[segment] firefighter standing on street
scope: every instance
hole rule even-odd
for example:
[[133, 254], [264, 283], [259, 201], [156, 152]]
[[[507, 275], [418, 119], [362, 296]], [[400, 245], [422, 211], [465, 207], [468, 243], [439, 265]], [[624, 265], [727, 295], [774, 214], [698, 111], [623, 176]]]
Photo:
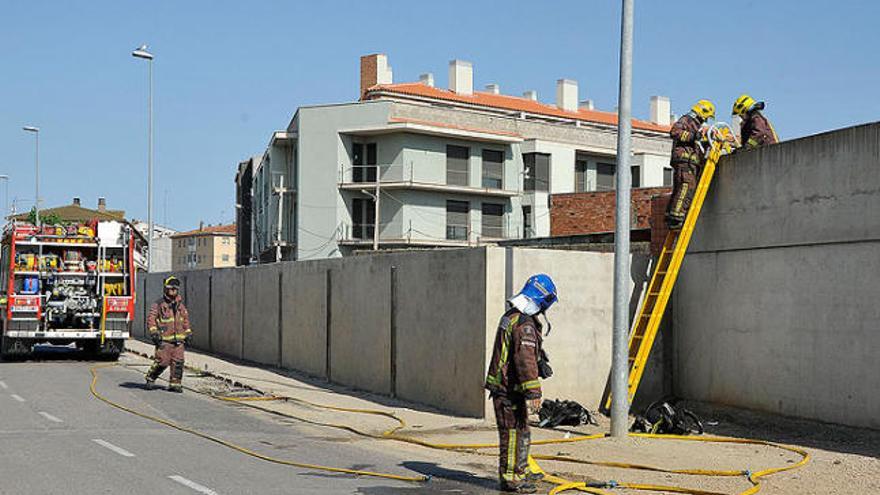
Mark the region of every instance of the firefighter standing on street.
[[761, 112], [765, 107], [765, 102], [756, 102], [750, 95], [744, 94], [735, 100], [732, 110], [732, 114], [741, 118], [741, 128], [740, 137], [742, 148], [747, 150], [756, 148], [770, 144], [774, 144], [778, 142], [778, 138], [772, 125], [766, 117]]
[[163, 283], [163, 297], [154, 303], [150, 310], [147, 322], [149, 334], [156, 347], [154, 362], [146, 376], [146, 388], [152, 388], [156, 380], [166, 368], [170, 367], [169, 390], [176, 392], [183, 392], [182, 381], [184, 366], [184, 347], [190, 344], [192, 335], [188, 313], [179, 294], [180, 280], [173, 276], [169, 276]]
[[700, 142], [706, 140], [705, 125], [707, 121], [715, 118], [715, 105], [707, 100], [700, 100], [692, 107], [690, 112], [681, 117], [672, 127], [670, 133], [673, 140], [673, 146], [671, 160], [671, 166], [673, 170], [673, 190], [666, 214], [667, 223], [670, 229], [679, 229], [683, 225], [697, 186], [705, 158], [703, 152], [700, 148]]
[[499, 436], [499, 473], [501, 489], [508, 492], [531, 493], [537, 491], [534, 482], [543, 478], [541, 474], [531, 472], [528, 467], [530, 434], [527, 415], [537, 413], [541, 403], [541, 386], [539, 378], [547, 378], [550, 373], [542, 362], [546, 357], [542, 350], [541, 324], [536, 318], [538, 314], [543, 314], [557, 299], [557, 289], [548, 275], [540, 274], [529, 278], [521, 292], [508, 301], [510, 308], [502, 316], [496, 336], [485, 386], [489, 391], [492, 398]]

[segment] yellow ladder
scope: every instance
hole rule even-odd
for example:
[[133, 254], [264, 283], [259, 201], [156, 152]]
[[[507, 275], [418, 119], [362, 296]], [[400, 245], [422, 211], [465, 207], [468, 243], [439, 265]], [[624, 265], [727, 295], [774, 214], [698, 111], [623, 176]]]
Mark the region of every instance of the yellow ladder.
[[[672, 230], [668, 232], [661, 252], [629, 337], [628, 352], [628, 365], [629, 369], [628, 386], [629, 404], [633, 400], [641, 379], [668, 302], [674, 286], [714, 173], [716, 165], [721, 156], [731, 150], [731, 141], [717, 140], [712, 142], [704, 168], [684, 223], [680, 230]], [[727, 125], [720, 124], [710, 132], [728, 136], [732, 135]], [[605, 411], [609, 411], [611, 404], [610, 387], [607, 387], [603, 403]]]

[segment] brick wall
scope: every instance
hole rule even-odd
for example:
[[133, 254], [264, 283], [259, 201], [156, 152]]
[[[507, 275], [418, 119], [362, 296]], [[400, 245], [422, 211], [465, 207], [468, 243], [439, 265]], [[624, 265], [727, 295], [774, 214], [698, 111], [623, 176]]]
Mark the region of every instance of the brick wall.
[[[611, 232], [615, 230], [615, 213], [616, 191], [611, 191], [558, 194], [551, 195], [550, 207], [551, 236], [563, 236], [604, 232]], [[654, 188], [637, 188], [631, 190], [631, 225], [633, 229], [650, 229], [653, 215], [652, 197], [671, 194], [671, 187], [656, 187]], [[661, 225], [663, 219], [661, 214]]]
[[671, 193], [654, 196], [651, 200], [651, 254], [655, 256], [659, 255], [662, 249], [668, 230], [665, 220], [665, 214], [667, 206], [671, 198]]

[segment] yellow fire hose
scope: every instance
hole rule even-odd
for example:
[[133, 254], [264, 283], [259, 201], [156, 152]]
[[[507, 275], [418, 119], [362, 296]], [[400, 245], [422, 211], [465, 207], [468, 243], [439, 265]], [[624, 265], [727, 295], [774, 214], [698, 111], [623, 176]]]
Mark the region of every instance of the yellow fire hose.
[[[651, 471], [671, 474], [716, 477], [744, 477], [752, 486], [736, 495], [752, 495], [761, 490], [761, 478], [782, 472], [801, 468], [809, 462], [810, 456], [804, 449], [761, 440], [728, 438], [711, 436], [689, 436], [631, 433], [630, 437], [679, 441], [756, 445], [760, 445], [780, 449], [800, 455], [801, 461], [788, 466], [765, 469], [758, 471], [693, 469], [672, 469], [646, 465], [606, 461], [594, 461], [562, 456], [536, 454], [529, 457], [529, 464], [531, 471], [545, 474], [544, 481], [558, 485], [548, 493], [554, 495], [573, 490], [600, 495], [611, 495], [603, 489], [626, 489], [697, 495], [729, 495], [724, 493], [684, 487], [620, 482], [597, 483], [575, 482], [545, 473], [534, 460], [547, 460], [625, 469]], [[371, 439], [399, 441], [439, 450], [464, 451], [474, 451], [499, 447], [496, 443], [462, 444], [450, 444], [430, 442], [397, 433], [408, 426], [405, 420], [392, 413], [379, 410], [341, 407], [315, 403], [304, 399], [276, 395], [260, 397], [224, 397], [206, 393], [187, 387], [187, 389], [219, 400], [238, 403], [244, 406], [314, 425], [341, 429]], [[325, 410], [382, 416], [394, 421], [397, 425], [379, 434], [360, 430], [350, 425], [315, 421], [260, 406], [255, 403], [264, 401], [289, 401]], [[409, 477], [292, 462], [266, 456], [215, 437], [126, 407], [113, 402], [97, 393], [95, 386], [97, 379], [97, 369], [113, 365], [95, 366], [90, 370], [93, 376], [91, 391], [94, 396], [112, 406], [133, 414], [206, 439], [251, 456], [271, 462], [297, 467], [406, 481], [424, 482], [430, 477]], [[559, 439], [535, 440], [531, 445], [549, 445], [571, 443], [606, 438], [606, 434], [592, 434]]]

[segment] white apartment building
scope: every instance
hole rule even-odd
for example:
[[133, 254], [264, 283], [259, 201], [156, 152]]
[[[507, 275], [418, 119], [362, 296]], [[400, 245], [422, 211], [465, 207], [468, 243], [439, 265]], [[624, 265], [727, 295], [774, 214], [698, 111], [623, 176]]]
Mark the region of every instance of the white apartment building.
[[[466, 246], [514, 238], [550, 236], [549, 194], [614, 189], [617, 114], [595, 110], [591, 102], [580, 99], [577, 81], [558, 79], [555, 105], [540, 103], [534, 91], [518, 96], [501, 95], [498, 84], [487, 84], [485, 91], [474, 91], [473, 65], [458, 59], [449, 63], [449, 88], [436, 88], [432, 74], [424, 74], [418, 82], [395, 83], [385, 54], [361, 57], [361, 99], [353, 103], [299, 107], [286, 130], [274, 132], [263, 155], [239, 168], [238, 184], [252, 184], [249, 191], [238, 191], [240, 204], [245, 193], [251, 213], [251, 256], [261, 261], [316, 259], [348, 255], [359, 249], [419, 247]], [[655, 187], [670, 183], [670, 102], [666, 97], [651, 98], [650, 121], [633, 120], [633, 187]], [[241, 170], [250, 170], [250, 180], [242, 181]]]

